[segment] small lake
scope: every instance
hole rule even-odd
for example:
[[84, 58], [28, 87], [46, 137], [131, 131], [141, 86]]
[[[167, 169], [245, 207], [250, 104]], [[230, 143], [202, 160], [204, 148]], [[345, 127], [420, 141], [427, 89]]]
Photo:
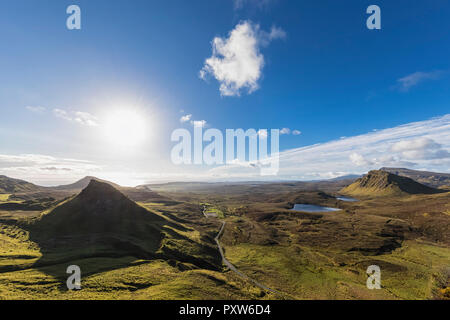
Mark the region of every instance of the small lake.
[[336, 199], [347, 202], [358, 202], [359, 200], [354, 198], [341, 196], [337, 196], [339, 197], [336, 197]]
[[290, 210], [295, 211], [299, 211], [312, 213], [319, 212], [331, 212], [340, 211], [342, 210], [337, 208], [325, 207], [316, 205], [306, 204], [295, 204], [293, 209]]

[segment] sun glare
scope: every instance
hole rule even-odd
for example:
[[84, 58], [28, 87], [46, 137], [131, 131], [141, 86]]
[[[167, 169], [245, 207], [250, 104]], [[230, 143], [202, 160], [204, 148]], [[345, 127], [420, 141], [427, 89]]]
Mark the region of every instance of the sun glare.
[[130, 110], [120, 110], [112, 113], [108, 116], [105, 125], [105, 134], [112, 144], [123, 146], [135, 146], [141, 144], [145, 140], [147, 132], [147, 127], [143, 116], [137, 112]]

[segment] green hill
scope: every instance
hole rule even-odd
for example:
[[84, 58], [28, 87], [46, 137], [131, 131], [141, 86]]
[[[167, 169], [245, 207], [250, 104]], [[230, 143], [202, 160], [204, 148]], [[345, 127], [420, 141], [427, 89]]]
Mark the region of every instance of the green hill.
[[0, 193], [7, 194], [15, 193], [30, 192], [36, 192], [41, 190], [43, 188], [23, 180], [15, 179], [5, 176], [1, 175], [3, 176], [0, 176]]
[[409, 178], [400, 176], [381, 170], [375, 170], [370, 172], [350, 185], [342, 189], [340, 192], [344, 194], [356, 196], [386, 196], [391, 195], [414, 194], [430, 194], [439, 193], [439, 190], [421, 184]]
[[69, 261], [76, 258], [93, 257], [103, 257], [132, 256], [144, 259], [152, 259], [157, 258], [174, 260], [189, 263], [199, 267], [214, 268], [221, 263], [217, 251], [212, 244], [196, 241], [195, 231], [149, 211], [135, 203], [111, 185], [95, 180], [91, 180], [88, 186], [77, 196], [61, 204], [35, 221], [29, 226], [31, 240], [39, 244], [44, 257], [40, 263], [48, 263], [60, 259]]
[[91, 176], [87, 176], [79, 180], [74, 183], [66, 185], [62, 185], [54, 187], [52, 187], [52, 189], [59, 190], [81, 190], [87, 187], [92, 180], [94, 180], [108, 184], [119, 190], [120, 186], [111, 182], [104, 180]]
[[119, 185], [109, 181], [104, 180], [91, 176], [87, 176], [72, 184], [64, 185], [53, 187], [48, 188], [48, 189], [60, 192], [61, 191], [73, 193], [78, 192], [87, 187], [93, 180], [104, 183], [110, 185], [121, 192], [134, 201], [145, 201], [149, 202], [153, 201], [170, 202], [171, 200], [164, 197], [153, 191], [149, 188], [145, 187], [123, 187]]
[[412, 179], [422, 184], [435, 188], [450, 187], [450, 173], [438, 173], [434, 172], [413, 170], [404, 168], [389, 168], [385, 167], [380, 169], [380, 170], [384, 171], [401, 176], [407, 177]]

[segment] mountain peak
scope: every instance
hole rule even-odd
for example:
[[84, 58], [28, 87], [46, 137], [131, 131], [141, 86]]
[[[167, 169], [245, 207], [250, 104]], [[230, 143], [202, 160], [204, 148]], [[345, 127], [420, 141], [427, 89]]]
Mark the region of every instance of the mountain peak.
[[[44, 214], [31, 225], [31, 233], [33, 240], [46, 250], [49, 259], [53, 259], [53, 253], [63, 250], [68, 254], [72, 254], [77, 260], [81, 257], [130, 256], [147, 259], [158, 257], [168, 259], [177, 259], [201, 266], [214, 267], [220, 262], [219, 255], [209, 258], [196, 258], [200, 256], [206, 256], [207, 248], [201, 244], [195, 243], [181, 233], [187, 230], [184, 226], [174, 223], [155, 213], [148, 210], [126, 197], [123, 193], [107, 183], [92, 179], [87, 186], [76, 196], [56, 207], [48, 213]], [[193, 256], [185, 252], [186, 248], [190, 249]]]
[[7, 176], [1, 175], [0, 178], [0, 193], [11, 193], [30, 192], [34, 192], [39, 191], [42, 187], [37, 186], [33, 184], [23, 180], [11, 178]]
[[406, 194], [431, 194], [439, 192], [439, 190], [423, 185], [409, 178], [401, 176], [382, 170], [374, 170], [369, 172], [364, 176], [345, 188], [341, 190], [341, 192], [352, 195], [359, 195], [376, 196], [383, 195]]
[[88, 184], [82, 191], [80, 195], [88, 193], [120, 193], [120, 191], [115, 188], [111, 185], [105, 182], [100, 181], [95, 179], [91, 179]]
[[57, 190], [81, 190], [85, 188], [89, 185], [91, 181], [96, 181], [101, 182], [112, 185], [116, 188], [120, 188], [120, 186], [108, 181], [103, 180], [93, 176], [87, 176], [79, 180], [74, 183], [67, 185], [62, 185], [54, 188]]
[[113, 233], [131, 236], [134, 231], [138, 234], [143, 233], [143, 226], [157, 222], [163, 221], [164, 219], [138, 205], [112, 186], [106, 183], [95, 180], [91, 180], [86, 188], [83, 189], [77, 196], [55, 208], [50, 213], [43, 215], [38, 224], [49, 229], [47, 234], [56, 237], [64, 235], [99, 234]]
[[412, 179], [422, 184], [435, 188], [449, 189], [450, 185], [450, 173], [442, 173], [426, 171], [422, 171], [414, 170], [403, 168], [394, 168], [384, 167], [379, 170], [386, 171], [397, 175], [407, 177]]
[[88, 203], [94, 203], [98, 204], [101, 202], [106, 202], [110, 204], [118, 205], [122, 202], [132, 202], [124, 194], [115, 188], [111, 185], [107, 183], [92, 179], [86, 187], [81, 192], [77, 197], [77, 198]]

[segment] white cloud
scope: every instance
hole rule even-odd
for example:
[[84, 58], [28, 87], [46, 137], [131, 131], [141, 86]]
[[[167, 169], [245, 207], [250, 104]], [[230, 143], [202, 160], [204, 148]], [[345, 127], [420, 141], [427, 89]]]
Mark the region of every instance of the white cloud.
[[272, 40], [281, 39], [287, 38], [286, 37], [286, 32], [282, 29], [278, 27], [274, 26], [273, 25], [269, 33], [262, 31], [260, 33], [261, 40], [264, 46], [265, 46], [269, 45]]
[[185, 115], [184, 115], [180, 118], [180, 122], [183, 123], [190, 122], [191, 125], [195, 127], [206, 127], [207, 125], [207, 121], [205, 120], [192, 120], [192, 114], [187, 114]]
[[407, 91], [411, 88], [427, 80], [435, 80], [439, 78], [442, 74], [444, 72], [440, 71], [435, 71], [431, 72], [416, 72], [406, 76], [397, 80], [397, 87], [402, 91]]
[[393, 145], [391, 149], [394, 152], [400, 153], [404, 159], [418, 159], [422, 160], [427, 159], [441, 159], [450, 158], [450, 153], [446, 150], [442, 149], [442, 145], [438, 144], [433, 139], [422, 137], [417, 139], [400, 141]]
[[76, 112], [75, 113], [74, 121], [79, 123], [83, 125], [90, 126], [98, 126], [97, 118], [94, 116], [86, 112], [78, 112], [80, 111]]
[[260, 30], [260, 26], [249, 21], [243, 21], [236, 26], [230, 33], [228, 38], [215, 37], [212, 43], [213, 53], [211, 57], [205, 60], [205, 64], [199, 74], [203, 80], [209, 74], [213, 75], [220, 83], [220, 91], [222, 96], [239, 96], [244, 88], [248, 93], [252, 93], [259, 88], [259, 81], [262, 75], [262, 70], [264, 66], [264, 57], [260, 51], [261, 46], [267, 46], [272, 40], [285, 37], [284, 31], [279, 28], [273, 27], [269, 33]]
[[65, 182], [72, 182], [84, 176], [91, 175], [99, 172], [101, 167], [89, 161], [76, 159], [60, 158], [47, 155], [35, 154], [22, 154], [16, 155], [4, 154], [0, 154], [0, 174], [12, 177], [46, 185], [56, 184], [60, 181]]
[[89, 126], [98, 126], [98, 119], [90, 113], [78, 111], [71, 111], [69, 112], [65, 110], [55, 108], [54, 110], [53, 108], [53, 113], [56, 117], [69, 121], [78, 123], [82, 125]]
[[46, 171], [44, 170], [51, 171], [72, 171], [72, 169], [71, 168], [67, 168], [59, 166], [60, 167], [53, 166], [51, 167], [44, 167], [39, 169]]
[[257, 133], [259, 137], [263, 138], [261, 139], [266, 139], [268, 136], [268, 131], [265, 129], [259, 129]]
[[191, 123], [194, 127], [206, 127], [207, 123], [207, 121], [205, 120], [192, 120]]
[[53, 109], [53, 112], [56, 117], [70, 121], [74, 120], [68, 115], [68, 114], [65, 110], [59, 109], [55, 108], [57, 109]]
[[291, 134], [297, 136], [302, 134], [302, 132], [298, 130], [294, 129], [296, 130], [292, 130], [289, 128], [283, 128], [280, 130], [280, 134], [283, 135], [287, 135]]
[[183, 123], [190, 121], [192, 117], [192, 114], [189, 114], [185, 115], [180, 118], [180, 122]]
[[359, 154], [354, 152], [355, 153], [350, 154], [349, 159], [350, 157], [351, 162], [357, 166], [365, 166], [371, 164], [371, 162], [367, 161], [363, 156]]
[[43, 113], [47, 110], [46, 109], [45, 107], [37, 106], [27, 106], [26, 109], [31, 112], [36, 113]]
[[[450, 172], [450, 114], [424, 121], [416, 122], [351, 137], [347, 137], [325, 143], [280, 152], [280, 169], [277, 179], [298, 179], [302, 180], [321, 179], [336, 174], [344, 175], [354, 173], [362, 173], [385, 166], [394, 167], [406, 167], [433, 171]], [[217, 177], [221, 176], [227, 179], [257, 179], [260, 171], [251, 169], [245, 170], [241, 165], [238, 170], [232, 166], [222, 166], [213, 169], [210, 173]]]
[[431, 139], [423, 137], [417, 139], [400, 141], [396, 143], [392, 146], [391, 150], [395, 152], [401, 152], [414, 150], [431, 149], [440, 149], [441, 146]]

